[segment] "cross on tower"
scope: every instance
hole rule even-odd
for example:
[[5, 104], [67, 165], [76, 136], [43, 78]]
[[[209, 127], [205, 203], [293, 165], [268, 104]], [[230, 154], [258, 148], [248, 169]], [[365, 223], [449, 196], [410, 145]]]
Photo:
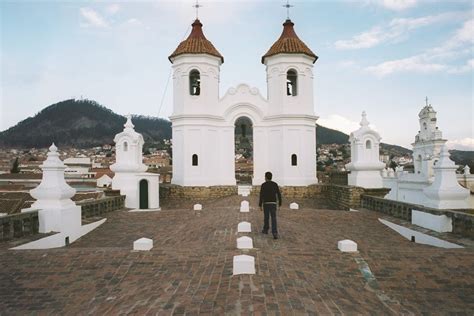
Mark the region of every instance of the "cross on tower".
[[198, 19], [198, 11], [200, 7], [201, 7], [203, 6], [199, 4], [198, 0], [196, 0], [196, 2], [193, 6], [196, 10], [196, 19]]
[[293, 7], [294, 7], [294, 5], [290, 5], [289, 2], [289, 0], [287, 0], [287, 3], [282, 6], [285, 7], [287, 10], [287, 19], [290, 19], [290, 8]]

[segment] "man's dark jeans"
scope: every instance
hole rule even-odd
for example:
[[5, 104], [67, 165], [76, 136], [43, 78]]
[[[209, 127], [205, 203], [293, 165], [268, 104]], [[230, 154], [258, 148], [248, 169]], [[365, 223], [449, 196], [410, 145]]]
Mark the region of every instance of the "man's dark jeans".
[[271, 215], [272, 229], [272, 234], [274, 235], [278, 235], [277, 225], [276, 212], [277, 205], [275, 204], [265, 204], [263, 205], [264, 215], [264, 223], [263, 232], [267, 233], [269, 229], [269, 218]]

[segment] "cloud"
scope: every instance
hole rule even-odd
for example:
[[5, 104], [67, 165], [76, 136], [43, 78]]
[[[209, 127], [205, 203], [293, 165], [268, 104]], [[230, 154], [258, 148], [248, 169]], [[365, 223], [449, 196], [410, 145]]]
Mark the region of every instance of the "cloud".
[[[354, 131], [360, 128], [360, 125], [358, 121], [354, 121], [343, 116], [336, 114], [327, 116], [326, 118], [322, 117], [318, 119], [318, 124], [322, 126], [340, 131], [349, 134]], [[373, 124], [368, 125], [375, 130], [377, 129]]]
[[470, 72], [474, 70], [474, 59], [471, 59], [467, 61], [465, 65], [458, 67], [453, 67], [447, 71], [450, 73], [455, 74], [460, 74]]
[[445, 70], [448, 66], [442, 64], [432, 63], [427, 62], [423, 56], [414, 56], [412, 57], [384, 62], [374, 66], [367, 67], [366, 70], [378, 76], [382, 77], [393, 73], [404, 72], [413, 72], [430, 73]]
[[463, 139], [450, 140], [446, 143], [449, 149], [453, 149], [469, 151], [474, 151], [474, 138], [461, 138]]
[[339, 68], [346, 69], [358, 69], [361, 67], [353, 60], [342, 60], [344, 61], [340, 61], [337, 65]]
[[125, 26], [136, 27], [143, 26], [143, 23], [139, 20], [135, 18], [131, 18], [127, 20], [124, 24]]
[[111, 15], [115, 15], [121, 9], [120, 5], [115, 3], [116, 4], [111, 4], [107, 6], [105, 10], [107, 14]]
[[383, 1], [378, 1], [382, 6], [388, 9], [398, 11], [404, 10], [413, 7], [417, 4], [418, 0], [381, 0]]
[[80, 9], [80, 13], [82, 17], [85, 21], [85, 23], [81, 23], [81, 27], [92, 27], [105, 28], [109, 27], [109, 26], [105, 19], [96, 11], [90, 8], [85, 7]]
[[[418, 28], [438, 23], [450, 21], [464, 18], [469, 15], [464, 12], [449, 12], [443, 14], [413, 18], [400, 18], [392, 19], [391, 22], [383, 26], [376, 26], [369, 30], [356, 35], [348, 40], [339, 40], [335, 42], [335, 48], [340, 50], [355, 49], [370, 48], [386, 42], [396, 42], [401, 40], [406, 37], [408, 32]], [[465, 38], [469, 36], [467, 29], [460, 37]]]
[[[471, 18], [463, 23], [462, 27], [455, 31], [449, 40], [440, 46], [428, 49], [424, 53], [408, 57], [394, 60], [386, 61], [373, 66], [366, 67], [365, 70], [380, 77], [386, 76], [394, 73], [407, 72], [432, 73], [442, 71], [453, 74], [458, 74], [471, 71], [473, 67], [472, 53], [474, 41], [474, 19]], [[465, 65], [460, 67], [450, 64], [449, 62], [463, 57], [468, 55], [472, 59], [465, 61]]]

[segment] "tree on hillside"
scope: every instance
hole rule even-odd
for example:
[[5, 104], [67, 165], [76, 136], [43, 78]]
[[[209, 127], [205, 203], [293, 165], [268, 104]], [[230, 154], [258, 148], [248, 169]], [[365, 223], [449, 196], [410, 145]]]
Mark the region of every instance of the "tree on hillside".
[[20, 172], [19, 163], [19, 158], [17, 157], [14, 162], [13, 165], [12, 169], [9, 171], [13, 174], [14, 173], [18, 173]]

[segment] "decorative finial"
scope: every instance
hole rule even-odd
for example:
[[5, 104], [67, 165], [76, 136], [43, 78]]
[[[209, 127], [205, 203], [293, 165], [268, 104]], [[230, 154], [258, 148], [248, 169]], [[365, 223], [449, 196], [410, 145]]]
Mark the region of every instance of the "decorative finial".
[[52, 152], [57, 152], [58, 148], [55, 146], [54, 141], [50, 147], [49, 146], [49, 151]]
[[463, 170], [464, 170], [464, 175], [468, 176], [469, 174], [470, 176], [470, 167], [467, 165], [466, 164]]
[[427, 107], [428, 105], [428, 97], [426, 95], [425, 101]]
[[195, 8], [196, 12], [196, 21], [198, 18], [198, 12], [200, 7], [201, 7], [203, 6], [199, 4], [198, 0], [196, 0], [196, 3], [192, 6]]
[[360, 123], [360, 126], [365, 127], [363, 126], [368, 126], [369, 124], [369, 122], [366, 117], [366, 113], [364, 110], [362, 113], [362, 119]]
[[129, 113], [126, 117], [127, 119], [126, 123], [124, 125], [125, 128], [132, 128], [133, 130], [134, 126], [131, 119], [131, 115]]
[[287, 20], [290, 20], [290, 8], [293, 7], [294, 7], [294, 5], [290, 5], [289, 2], [289, 0], [287, 0], [287, 3], [282, 6], [285, 7], [287, 10]]

